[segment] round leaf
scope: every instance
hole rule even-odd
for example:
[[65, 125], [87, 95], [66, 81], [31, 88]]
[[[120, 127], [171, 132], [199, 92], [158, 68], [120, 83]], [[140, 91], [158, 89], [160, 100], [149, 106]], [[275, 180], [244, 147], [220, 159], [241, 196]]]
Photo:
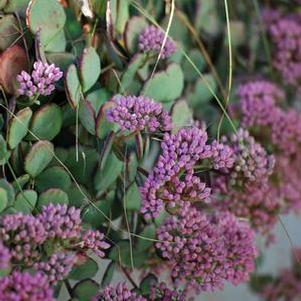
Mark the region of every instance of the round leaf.
[[24, 167], [27, 173], [31, 175], [33, 177], [35, 177], [41, 173], [47, 166], [51, 161], [54, 155], [54, 148], [52, 144], [50, 142], [46, 141], [40, 141], [36, 143], [31, 147], [31, 148], [25, 159], [25, 165]]
[[58, 188], [63, 190], [67, 190], [71, 184], [71, 180], [69, 175], [65, 170], [64, 168], [57, 166], [53, 166], [43, 171], [36, 179], [36, 185], [37, 189], [39, 192], [44, 191], [50, 188]]
[[96, 82], [100, 74], [101, 70], [100, 59], [96, 51], [93, 47], [88, 47], [90, 48], [85, 48], [83, 52], [81, 57], [79, 66], [81, 82], [82, 82], [83, 92], [85, 92], [89, 90]]
[[15, 198], [15, 193], [12, 185], [5, 180], [6, 179], [1, 179], [0, 182], [0, 188], [6, 191], [7, 199], [8, 204], [10, 205], [14, 202]]
[[67, 97], [70, 104], [73, 109], [75, 109], [78, 105], [80, 101], [81, 95], [81, 87], [78, 75], [76, 66], [73, 64], [68, 67], [68, 68], [65, 75], [65, 85]]
[[27, 214], [31, 213], [35, 206], [38, 198], [37, 193], [33, 190], [27, 190], [20, 192], [17, 196], [14, 204], [14, 208], [19, 212], [21, 212]]
[[45, 46], [50, 43], [63, 28], [66, 20], [66, 16], [63, 8], [58, 1], [54, 0], [31, 0], [30, 4], [27, 10], [27, 19], [26, 17], [27, 24], [33, 34], [40, 32], [41, 43]]
[[0, 212], [2, 212], [6, 207], [8, 203], [8, 199], [6, 190], [0, 187]]
[[73, 289], [73, 297], [77, 298], [80, 301], [90, 301], [93, 296], [95, 296], [99, 288], [99, 286], [96, 282], [91, 279], [86, 279], [76, 284], [74, 288]]
[[146, 96], [150, 97], [159, 102], [167, 102], [172, 101], [176, 99], [181, 96], [184, 85], [184, 76], [182, 71], [179, 65], [175, 64], [170, 64], [166, 70], [161, 72], [156, 73], [153, 78], [149, 79], [145, 84], [143, 88], [142, 94]]
[[[42, 107], [36, 112], [34, 114], [31, 123], [31, 131], [37, 136], [41, 139], [46, 140], [52, 140], [56, 136], [57, 136], [61, 129], [62, 125], [62, 114], [61, 110], [59, 106], [55, 104], [47, 104]], [[35, 139], [31, 134], [29, 138], [35, 140]]]
[[59, 189], [49, 189], [40, 195], [38, 199], [38, 203], [37, 206], [38, 210], [41, 210], [43, 206], [50, 204], [48, 203], [59, 204], [67, 204], [69, 203], [68, 199], [68, 195], [63, 191]]
[[98, 266], [97, 264], [92, 258], [88, 257], [86, 261], [83, 264], [74, 266], [68, 277], [71, 279], [76, 280], [81, 280], [94, 277], [98, 270]]
[[32, 110], [28, 107], [19, 111], [16, 115], [16, 117], [14, 117], [10, 120], [8, 130], [8, 144], [11, 149], [14, 149], [22, 140], [26, 135], [28, 131], [28, 127], [32, 116]]

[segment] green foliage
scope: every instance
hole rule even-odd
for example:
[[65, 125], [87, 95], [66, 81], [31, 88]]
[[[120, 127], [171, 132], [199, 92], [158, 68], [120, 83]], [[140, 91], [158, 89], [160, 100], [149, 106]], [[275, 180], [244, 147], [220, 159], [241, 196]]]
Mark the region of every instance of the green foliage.
[[63, 168], [59, 166], [52, 166], [54, 167], [50, 167], [39, 174], [36, 179], [36, 187], [39, 192], [45, 191], [46, 190], [50, 188], [58, 188], [67, 191], [71, 184], [71, 180], [69, 175], [64, 168]]
[[77, 280], [81, 280], [94, 277], [98, 270], [98, 266], [97, 263], [91, 258], [89, 257], [85, 259], [83, 263], [79, 263], [81, 264], [75, 266], [69, 275], [70, 279]]
[[86, 279], [82, 281], [78, 283], [77, 283], [73, 289], [72, 294], [78, 301], [90, 301], [93, 296], [95, 296], [95, 295], [98, 290], [99, 286], [96, 282], [91, 279]]
[[83, 92], [87, 92], [96, 82], [101, 72], [100, 59], [95, 49], [91, 47], [84, 49], [84, 50], [81, 56], [80, 61], [79, 68], [81, 81], [83, 89]]
[[72, 108], [76, 108], [78, 105], [81, 99], [81, 87], [79, 78], [76, 66], [73, 64], [68, 67], [68, 68], [66, 72], [65, 79], [65, 84], [68, 100]]
[[31, 148], [25, 159], [24, 167], [25, 171], [33, 177], [35, 177], [39, 175], [47, 166], [51, 161], [54, 155], [54, 149], [53, 144], [47, 141], [37, 141]]
[[26, 135], [28, 131], [29, 124], [32, 116], [32, 110], [28, 107], [21, 110], [17, 113], [15, 117], [12, 117], [9, 124], [8, 131], [8, 144], [11, 149], [14, 149], [22, 140]]
[[9, 183], [4, 179], [0, 179], [0, 189], [4, 190], [6, 193], [6, 198], [4, 192], [2, 192], [2, 194], [7, 201], [8, 206], [9, 205], [12, 205], [15, 199], [15, 192], [12, 185]]
[[21, 212], [27, 214], [31, 213], [35, 207], [38, 197], [37, 192], [33, 190], [25, 190], [23, 191], [19, 192], [14, 203], [14, 208], [19, 212]]
[[7, 192], [4, 188], [0, 187], [0, 212], [2, 212], [6, 207], [8, 203], [8, 199]]
[[184, 76], [182, 70], [179, 65], [175, 64], [170, 64], [166, 70], [156, 73], [153, 78], [150, 78], [145, 84], [142, 91], [143, 95], [150, 97], [154, 99], [159, 102], [168, 102], [173, 101], [179, 97], [182, 93], [184, 85]]
[[49, 189], [39, 195], [37, 206], [38, 210], [41, 210], [43, 206], [45, 206], [49, 204], [49, 203], [58, 204], [67, 204], [69, 203], [68, 194], [63, 191], [59, 189], [55, 188], [50, 188], [52, 189]]
[[55, 104], [46, 104], [38, 109], [34, 114], [31, 121], [30, 128], [31, 132], [33, 132], [34, 136], [30, 134], [29, 139], [32, 140], [36, 140], [36, 137], [42, 140], [46, 140], [50, 141], [58, 135], [60, 131], [62, 126], [63, 118], [61, 110], [59, 106]]
[[[65, 25], [66, 17], [65, 13], [61, 5], [55, 0], [46, 0], [48, 1], [40, 0], [32, 0], [29, 7], [27, 11], [28, 19], [28, 24], [30, 29], [33, 34], [40, 32], [41, 43], [42, 43], [47, 51], [52, 46], [54, 41], [58, 42], [57, 37], [62, 35], [61, 31]], [[60, 43], [56, 43], [57, 45], [62, 42], [59, 40]]]
[[18, 24], [16, 18], [12, 15], [5, 15], [0, 17], [0, 51], [4, 50], [12, 45], [14, 41], [18, 38]]

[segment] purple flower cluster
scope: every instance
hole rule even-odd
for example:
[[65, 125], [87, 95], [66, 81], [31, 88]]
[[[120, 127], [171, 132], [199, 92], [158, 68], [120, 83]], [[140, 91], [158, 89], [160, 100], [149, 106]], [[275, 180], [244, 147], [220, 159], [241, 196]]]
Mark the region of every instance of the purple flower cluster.
[[50, 204], [44, 207], [41, 213], [39, 214], [38, 219], [45, 229], [48, 238], [52, 238], [69, 239], [77, 239], [81, 234], [81, 225], [80, 210], [73, 207], [69, 207], [66, 205], [59, 205]]
[[268, 29], [272, 41], [274, 45], [273, 63], [274, 67], [278, 70], [282, 77], [285, 82], [295, 87], [300, 91], [301, 67], [301, 26], [299, 22], [296, 17], [292, 16], [285, 16], [280, 18], [277, 22], [272, 23]]
[[233, 134], [230, 139], [232, 148], [233, 148], [235, 160], [234, 167], [230, 174], [232, 180], [232, 184], [242, 184], [246, 182], [262, 181], [266, 181], [273, 171], [275, 160], [274, 155], [268, 155], [265, 149], [259, 144], [255, 141], [254, 137], [250, 136], [249, 132], [247, 130], [239, 129], [236, 134]]
[[130, 290], [125, 282], [121, 282], [114, 286], [110, 285], [108, 286], [102, 291], [95, 296], [92, 300], [95, 301], [145, 301], [147, 300], [143, 297], [139, 296], [134, 292]]
[[223, 143], [218, 143], [215, 139], [211, 144], [211, 150], [212, 154], [211, 156], [213, 167], [214, 169], [218, 170], [229, 171], [229, 169], [233, 168], [234, 162], [235, 162], [234, 153], [233, 149], [230, 146]]
[[254, 259], [258, 254], [257, 250], [254, 243], [255, 237], [255, 233], [251, 231], [249, 226], [246, 222], [240, 221], [232, 214], [227, 212], [216, 214], [213, 218], [214, 221], [220, 229], [221, 231], [224, 242], [224, 246], [226, 250], [227, 271], [227, 280], [236, 285], [249, 279], [249, 274], [254, 271], [255, 267]]
[[234, 216], [227, 214], [212, 217], [207, 215], [188, 205], [183, 207], [178, 216], [173, 216], [165, 220], [157, 231], [158, 241], [155, 246], [161, 254], [161, 256], [169, 261], [171, 268], [171, 277], [176, 283], [185, 281], [186, 287], [201, 291], [215, 290], [222, 287], [225, 280], [231, 281], [232, 283], [237, 284], [247, 279], [248, 275], [254, 268], [254, 260], [257, 254], [254, 244], [254, 234], [247, 224], [237, 221]]
[[[139, 39], [139, 50], [147, 53], [150, 52], [150, 53], [154, 52], [159, 54], [163, 43], [165, 38], [165, 34], [158, 28], [153, 25], [149, 26], [140, 34]], [[161, 58], [164, 59], [170, 57], [176, 50], [176, 45], [173, 40], [168, 37], [164, 46], [161, 52]]]
[[186, 299], [186, 294], [183, 292], [178, 291], [169, 289], [165, 283], [163, 282], [153, 285], [150, 293], [150, 301], [185, 301]]
[[301, 142], [301, 115], [295, 110], [292, 109], [287, 112], [283, 110], [278, 110], [278, 114], [275, 116], [274, 121], [271, 127], [271, 143], [275, 145], [277, 149], [288, 155], [296, 154], [300, 148]]
[[62, 253], [64, 252], [59, 252], [51, 255], [51, 257], [46, 261], [42, 261], [34, 264], [34, 266], [35, 270], [41, 273], [44, 273], [47, 278], [48, 282], [52, 285], [54, 285], [58, 282], [64, 279], [71, 271], [73, 266], [76, 262], [76, 255], [72, 254]]
[[[163, 209], [165, 205], [166, 200], [168, 207], [172, 208], [177, 205], [181, 207], [184, 201], [190, 201], [192, 202], [204, 200], [208, 200], [210, 189], [207, 188], [205, 183], [202, 183], [199, 178], [193, 175], [193, 169], [195, 164], [200, 160], [210, 157], [212, 153], [210, 145], [206, 145], [207, 139], [207, 133], [203, 130], [196, 127], [181, 129], [175, 134], [166, 133], [161, 144], [162, 153], [159, 158], [152, 172], [146, 180], [143, 187], [141, 188], [142, 206], [141, 211], [146, 218], [157, 217]], [[184, 176], [180, 177], [184, 172]]]
[[126, 129], [134, 132], [137, 131], [144, 131], [155, 132], [159, 130], [164, 131], [169, 131], [171, 128], [171, 118], [168, 113], [168, 112], [163, 109], [162, 104], [156, 102], [152, 99], [147, 97], [141, 96], [115, 96], [114, 100], [116, 104], [113, 108], [108, 111], [107, 115], [107, 119], [111, 122], [118, 123], [122, 130], [126, 130]]
[[240, 99], [240, 110], [242, 115], [242, 119], [241, 123], [243, 127], [264, 126], [271, 125], [274, 121], [277, 113], [275, 104], [284, 99], [284, 92], [271, 82], [264, 80], [257, 80], [248, 82], [240, 86], [238, 90], [238, 95]]
[[33, 97], [35, 95], [42, 95], [47, 96], [51, 94], [55, 89], [55, 82], [59, 81], [63, 75], [63, 72], [59, 71], [61, 70], [53, 64], [49, 65], [40, 61], [36, 61], [33, 66], [34, 70], [32, 72], [30, 76], [26, 71], [22, 71], [21, 74], [17, 75], [17, 80], [19, 84], [19, 89], [18, 91], [20, 95], [25, 95], [29, 97]]
[[105, 255], [104, 250], [108, 249], [111, 245], [107, 243], [104, 241], [104, 234], [100, 232], [97, 230], [86, 230], [82, 235], [83, 248], [86, 249], [93, 251], [98, 257], [103, 258]]
[[[91, 250], [100, 257], [104, 256], [103, 250], [108, 248], [109, 244], [104, 241], [104, 235], [98, 231], [87, 230], [83, 231], [82, 224], [80, 217], [80, 210], [73, 207], [68, 208], [66, 205], [59, 205], [49, 204], [48, 206], [44, 206], [40, 214], [36, 216], [26, 215], [20, 213], [8, 215], [4, 215], [0, 220], [0, 240], [2, 243], [0, 246], [0, 261], [3, 266], [7, 265], [9, 260], [18, 264], [22, 263], [26, 266], [31, 266], [39, 260], [41, 256], [40, 250], [45, 241], [54, 240], [57, 247], [62, 248], [75, 249], [79, 246], [86, 250]], [[50, 277], [57, 277], [56, 281], [70, 270], [74, 258], [64, 253], [52, 254], [48, 262], [40, 262], [35, 267], [48, 273]], [[52, 278], [48, 281], [52, 282], [56, 280]]]
[[3, 244], [1, 240], [0, 243], [0, 269], [5, 269], [9, 267], [10, 262], [11, 258], [11, 255], [9, 249], [5, 246]]
[[285, 111], [278, 104], [278, 100], [283, 100], [283, 91], [279, 90], [275, 85], [270, 82], [264, 81], [258, 82], [250, 82], [241, 86], [238, 93], [240, 100], [239, 109], [243, 125], [253, 131], [254, 127], [260, 129], [259, 137], [263, 137], [270, 140], [269, 142], [274, 146], [277, 152], [281, 151], [287, 155], [296, 154], [301, 144], [301, 116], [296, 110], [292, 109]]
[[42, 223], [36, 218], [32, 216], [28, 215], [24, 215], [20, 213], [16, 213], [18, 214], [5, 215], [1, 218], [0, 223], [0, 237], [6, 247], [9, 248], [12, 261], [15, 262], [19, 262], [24, 261], [25, 264], [30, 265], [40, 256], [40, 252], [38, 250], [38, 246], [43, 243], [46, 239], [46, 235], [45, 230]]
[[213, 188], [213, 199], [215, 199], [214, 203], [219, 210], [225, 211], [229, 211], [239, 218], [245, 218], [250, 221], [252, 228], [263, 234], [270, 234], [270, 232], [276, 224], [278, 215], [281, 211], [281, 202], [280, 200], [282, 196], [278, 190], [274, 189], [267, 183], [253, 183], [250, 185], [246, 185], [243, 190], [234, 188], [228, 183], [229, 179], [224, 176], [216, 178]]
[[0, 300], [11, 301], [55, 301], [53, 296], [53, 292], [49, 285], [48, 280], [46, 276], [40, 273], [36, 273], [34, 276], [26, 272], [23, 273], [16, 271], [11, 274], [11, 275], [0, 278]]

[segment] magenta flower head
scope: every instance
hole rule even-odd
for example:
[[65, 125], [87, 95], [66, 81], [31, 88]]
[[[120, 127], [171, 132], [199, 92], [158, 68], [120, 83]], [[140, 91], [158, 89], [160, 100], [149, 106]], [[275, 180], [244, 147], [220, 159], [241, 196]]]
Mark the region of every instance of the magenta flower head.
[[179, 216], [174, 216], [165, 220], [157, 231], [157, 237], [160, 242], [156, 242], [156, 247], [163, 258], [169, 261], [171, 268], [171, 277], [176, 283], [183, 282], [189, 287], [199, 290], [214, 290], [221, 287], [226, 276], [224, 271], [225, 267], [226, 250], [224, 244], [221, 234], [216, 227], [205, 214], [192, 207], [186, 205], [181, 210]]
[[301, 116], [296, 110], [292, 109], [286, 112], [282, 110], [279, 110], [275, 118], [271, 128], [271, 142], [275, 145], [277, 149], [281, 151], [287, 155], [292, 155], [298, 153], [301, 143]]
[[218, 143], [215, 139], [211, 144], [211, 153], [212, 151], [211, 158], [212, 164], [214, 169], [216, 170], [220, 170], [227, 171], [233, 167], [234, 165], [235, 160], [234, 151], [230, 146], [223, 143]]
[[300, 22], [295, 18], [291, 16], [283, 17], [269, 27], [269, 32], [271, 39], [274, 44], [273, 65], [279, 72], [282, 76], [283, 80], [287, 83], [297, 88], [300, 93], [301, 86], [300, 88], [301, 70], [301, 27]]
[[258, 183], [254, 182], [251, 184], [245, 186], [244, 189], [235, 189], [228, 183], [229, 181], [226, 177], [222, 176], [216, 179], [213, 188], [213, 194], [212, 198], [217, 200], [214, 202], [218, 209], [229, 211], [239, 218], [245, 218], [249, 220], [252, 228], [261, 234], [269, 236], [277, 221], [277, 217], [281, 212], [283, 204], [283, 199], [287, 196], [283, 192], [273, 188], [269, 183]]
[[[150, 26], [149, 26], [140, 34], [139, 39], [139, 50], [143, 52], [150, 53], [154, 53], [159, 54], [163, 44], [165, 37], [165, 33], [158, 28], [152, 25]], [[164, 46], [161, 52], [161, 58], [164, 59], [170, 57], [176, 50], [176, 45], [172, 39], [168, 37]]]
[[42, 244], [46, 239], [46, 235], [44, 226], [39, 220], [34, 217], [30, 215], [24, 215], [20, 213], [15, 214], [3, 216], [0, 221], [0, 237], [4, 245], [9, 248], [11, 256], [12, 262], [18, 262], [23, 261], [27, 265], [31, 265], [40, 255], [38, 250], [38, 246]]
[[[161, 144], [162, 153], [159, 158], [152, 172], [146, 180], [140, 191], [142, 199], [141, 213], [148, 219], [154, 217], [158, 217], [165, 205], [169, 208], [181, 207], [186, 201], [193, 203], [199, 201], [209, 202], [210, 188], [206, 187], [205, 183], [201, 181], [199, 177], [193, 175], [193, 171], [194, 165], [200, 160], [210, 157], [212, 153], [210, 145], [206, 145], [207, 139], [207, 132], [194, 126], [193, 128], [189, 128], [181, 129], [175, 134], [166, 133]], [[184, 174], [181, 177], [180, 173]]]
[[77, 259], [76, 256], [77, 255], [60, 252], [51, 255], [51, 257], [46, 261], [35, 263], [34, 267], [37, 272], [44, 273], [47, 278], [48, 282], [52, 285], [54, 285], [58, 282], [62, 280], [71, 272], [72, 268], [76, 262]]
[[82, 247], [89, 250], [93, 251], [98, 257], [103, 258], [105, 255], [104, 250], [110, 248], [110, 244], [109, 244], [104, 240], [105, 238], [104, 234], [97, 230], [86, 230], [82, 235], [82, 240], [83, 242]]
[[60, 71], [60, 69], [53, 64], [49, 65], [40, 61], [36, 61], [33, 66], [33, 70], [31, 75], [24, 71], [23, 71], [17, 76], [17, 80], [19, 84], [19, 89], [18, 91], [20, 95], [25, 95], [29, 97], [32, 97], [36, 95], [40, 95], [47, 96], [51, 94], [55, 89], [55, 83], [60, 80], [64, 73]]
[[198, 291], [216, 290], [223, 287], [224, 280], [230, 281], [235, 284], [246, 281], [250, 272], [254, 270], [254, 260], [257, 254], [254, 239], [254, 234], [247, 224], [240, 222], [231, 214], [218, 214], [214, 216], [207, 215], [188, 205], [182, 208], [179, 216], [174, 216], [165, 220], [157, 231], [158, 241], [155, 245], [162, 257], [168, 260], [171, 268], [171, 276], [175, 283], [184, 282], [188, 288], [192, 288]]
[[257, 81], [252, 81], [244, 84], [240, 86], [237, 93], [240, 99], [240, 112], [242, 116], [242, 126], [245, 127], [260, 126], [264, 126], [271, 125], [274, 121], [277, 113], [276, 104], [284, 99], [284, 92], [274, 84], [271, 82], [263, 80], [259, 80]]
[[273, 171], [275, 160], [274, 155], [268, 155], [265, 149], [259, 144], [255, 140], [249, 133], [247, 130], [239, 129], [237, 133], [231, 136], [231, 142], [234, 153], [235, 161], [233, 170], [231, 172], [231, 176], [233, 184], [239, 184], [247, 182], [262, 181], [266, 181]]
[[0, 242], [0, 269], [4, 269], [8, 268], [10, 264], [11, 256], [9, 249], [5, 246], [3, 244], [1, 240]]
[[38, 273], [32, 275], [26, 272], [23, 273], [16, 271], [10, 275], [0, 278], [0, 300], [11, 301], [55, 301], [55, 298], [53, 296], [53, 292], [48, 282], [47, 278], [44, 274]]
[[125, 282], [121, 282], [114, 286], [110, 285], [108, 286], [102, 291], [95, 296], [92, 300], [93, 301], [142, 301], [146, 301], [146, 299], [138, 295], [130, 290]]
[[226, 255], [225, 262], [226, 260], [226, 279], [235, 285], [249, 280], [249, 275], [255, 270], [255, 258], [257, 257], [258, 253], [255, 243], [255, 232], [250, 227], [247, 222], [238, 220], [233, 214], [226, 212], [227, 213], [217, 214], [213, 217], [213, 220], [218, 226], [225, 243]]
[[168, 113], [168, 112], [163, 109], [162, 104], [156, 102], [152, 99], [147, 97], [141, 96], [115, 96], [114, 100], [116, 104], [113, 108], [108, 111], [107, 115], [107, 119], [111, 122], [118, 123], [122, 130], [129, 130], [133, 132], [138, 131], [147, 131], [151, 132], [162, 131], [169, 131], [171, 128], [171, 118]]
[[151, 287], [150, 297], [150, 301], [185, 301], [186, 299], [186, 294], [183, 292], [175, 290], [173, 290], [167, 287], [167, 285], [163, 282], [156, 284]]
[[55, 205], [51, 203], [50, 205], [44, 206], [41, 212], [37, 217], [38, 219], [44, 227], [48, 238], [51, 239], [56, 238], [64, 240], [65, 239], [79, 239], [81, 234], [82, 227], [81, 225], [80, 210], [73, 207], [69, 207], [66, 205], [61, 205], [59, 204]]

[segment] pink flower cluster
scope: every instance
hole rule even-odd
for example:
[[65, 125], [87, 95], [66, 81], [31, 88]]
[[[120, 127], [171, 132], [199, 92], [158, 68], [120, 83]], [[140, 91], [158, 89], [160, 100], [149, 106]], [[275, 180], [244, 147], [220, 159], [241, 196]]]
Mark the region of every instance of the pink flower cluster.
[[11, 259], [11, 255], [9, 249], [3, 245], [2, 241], [0, 241], [0, 269], [5, 269], [9, 267], [10, 261]]
[[207, 140], [207, 133], [202, 129], [195, 127], [189, 128], [181, 129], [175, 134], [166, 133], [161, 144], [162, 153], [159, 157], [157, 162], [152, 172], [146, 180], [143, 187], [141, 188], [142, 206], [141, 211], [146, 218], [157, 217], [164, 208], [166, 204], [168, 208], [181, 207], [184, 202], [208, 201], [210, 190], [200, 178], [194, 175], [194, 169], [196, 162], [212, 156], [211, 146], [206, 144]]
[[300, 93], [301, 65], [301, 28], [300, 21], [295, 15], [283, 16], [279, 15], [277, 20], [276, 13], [272, 23], [270, 18], [268, 18], [267, 21], [268, 32], [274, 45], [273, 58], [273, 64], [276, 70], [278, 70], [282, 77], [285, 82], [297, 88]]
[[51, 285], [55, 285], [58, 282], [62, 280], [71, 272], [72, 268], [76, 262], [76, 256], [77, 255], [60, 252], [51, 255], [49, 259], [47, 261], [43, 261], [35, 263], [34, 266], [35, 270], [42, 272], [47, 276], [48, 281]]
[[147, 300], [143, 297], [139, 296], [134, 292], [130, 290], [125, 282], [121, 282], [114, 286], [110, 285], [108, 286], [94, 297], [92, 300], [95, 301], [117, 301], [115, 300], [122, 301], [145, 301]]
[[[301, 208], [301, 192], [299, 181], [301, 174], [298, 167], [301, 159], [299, 154], [301, 142], [301, 115], [294, 108], [287, 111], [281, 107], [280, 97], [284, 93], [277, 89], [275, 85], [270, 82], [264, 81], [260, 85], [258, 81], [244, 84], [239, 89], [240, 102], [238, 108], [243, 120], [247, 120], [245, 124], [258, 140], [268, 145], [269, 149], [275, 154], [275, 167], [264, 185], [253, 184], [242, 191], [226, 188], [228, 184], [226, 179], [216, 180], [216, 187], [224, 196], [224, 204], [218, 203], [239, 216], [250, 218], [253, 226], [258, 230], [265, 233], [272, 229], [277, 219], [277, 215]], [[262, 116], [263, 112], [269, 112], [271, 118], [266, 118], [267, 122], [262, 122]], [[249, 116], [253, 116], [250, 123]], [[259, 98], [253, 95], [261, 95]]]
[[[248, 131], [241, 128], [236, 133], [231, 136], [230, 141], [234, 154], [234, 166], [230, 173], [231, 180], [232, 184], [237, 185], [241, 185], [246, 182], [257, 182], [266, 181], [271, 174], [273, 170], [275, 162], [275, 159], [273, 155], [268, 155], [265, 149], [259, 144], [255, 141], [254, 137], [250, 136]], [[224, 142], [228, 141], [224, 136]]]
[[24, 215], [20, 213], [9, 215], [4, 215], [0, 220], [0, 238], [5, 246], [9, 249], [12, 262], [19, 262], [24, 261], [25, 264], [30, 265], [41, 255], [38, 249], [38, 246], [45, 242], [46, 238], [45, 230], [42, 223], [36, 218], [30, 215]]
[[280, 195], [277, 194], [277, 190], [272, 189], [267, 183], [254, 183], [250, 185], [246, 185], [243, 189], [237, 189], [229, 185], [227, 177], [218, 177], [215, 181], [213, 191], [215, 200], [214, 203], [219, 210], [227, 211], [228, 210], [238, 217], [248, 219], [254, 229], [262, 234], [269, 234], [277, 222], [277, 217], [281, 210], [281, 204], [279, 200]]
[[49, 284], [47, 277], [41, 273], [37, 273], [32, 275], [27, 272], [23, 273], [16, 271], [10, 275], [0, 278], [0, 300], [11, 301], [55, 301], [55, 298], [53, 296], [53, 292]]
[[254, 80], [240, 86], [237, 93], [240, 100], [240, 109], [242, 117], [241, 124], [244, 128], [255, 126], [263, 126], [270, 125], [274, 122], [275, 116], [275, 104], [282, 101], [284, 98], [284, 92], [280, 89], [274, 84], [268, 81], [264, 80]]
[[171, 118], [167, 112], [163, 109], [162, 104], [155, 102], [154, 100], [147, 97], [139, 96], [140, 97], [132, 96], [114, 96], [115, 106], [109, 110], [107, 114], [107, 118], [110, 122], [119, 124], [122, 130], [129, 130], [133, 132], [138, 131], [144, 131], [155, 132], [160, 130], [163, 131], [169, 131], [171, 128]]
[[272, 83], [264, 80], [262, 81], [249, 82], [240, 86], [238, 90], [238, 95], [240, 100], [239, 109], [243, 125], [260, 138], [269, 139], [275, 150], [275, 152], [280, 151], [285, 153], [288, 155], [296, 153], [301, 143], [301, 116], [295, 109], [286, 110], [282, 109], [280, 105], [283, 98], [284, 93]]
[[[159, 54], [165, 38], [165, 33], [158, 28], [152, 25], [150, 26], [149, 26], [140, 34], [139, 39], [139, 50], [148, 53], [157, 53]], [[161, 58], [164, 59], [170, 57], [176, 50], [176, 46], [173, 40], [168, 37], [164, 46], [161, 52]]]
[[40, 61], [36, 61], [33, 66], [34, 70], [32, 71], [31, 75], [24, 71], [23, 71], [17, 76], [17, 80], [19, 84], [19, 89], [18, 91], [20, 95], [25, 95], [29, 97], [33, 97], [35, 95], [42, 95], [47, 96], [51, 94], [55, 89], [55, 83], [61, 79], [64, 73], [57, 67], [53, 64], [49, 65]]
[[254, 270], [254, 260], [257, 254], [256, 248], [254, 244], [254, 233], [246, 223], [238, 221], [234, 216], [229, 213], [210, 216], [188, 205], [183, 207], [177, 216], [173, 216], [165, 220], [157, 231], [157, 236], [160, 241], [156, 243], [156, 247], [163, 258], [168, 260], [171, 268], [171, 277], [177, 283], [185, 282], [187, 288], [192, 288], [198, 291], [202, 291], [215, 290], [222, 287], [225, 280], [237, 284], [248, 279], [248, 274]]
[[[110, 248], [109, 244], [105, 242], [105, 238], [103, 234], [97, 230], [84, 230], [82, 226], [82, 222], [80, 218], [80, 210], [66, 205], [59, 205], [49, 204], [48, 206], [44, 206], [41, 212], [37, 216], [27, 215], [21, 213], [5, 215], [0, 219], [0, 238], [3, 243], [0, 246], [2, 265], [7, 265], [9, 260], [13, 263], [26, 265], [24, 267], [32, 267], [38, 271], [46, 274], [49, 283], [54, 284], [68, 275], [76, 261], [76, 253], [78, 250], [85, 251], [92, 250], [98, 257], [104, 257], [104, 250]], [[41, 261], [42, 254], [41, 249], [45, 243], [53, 240], [55, 248], [52, 253], [45, 261]]]

